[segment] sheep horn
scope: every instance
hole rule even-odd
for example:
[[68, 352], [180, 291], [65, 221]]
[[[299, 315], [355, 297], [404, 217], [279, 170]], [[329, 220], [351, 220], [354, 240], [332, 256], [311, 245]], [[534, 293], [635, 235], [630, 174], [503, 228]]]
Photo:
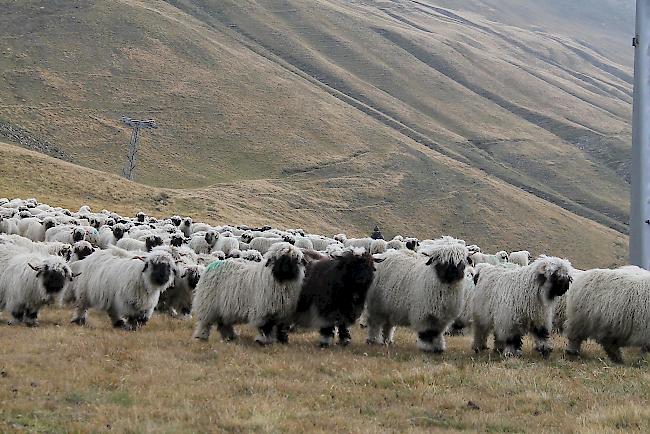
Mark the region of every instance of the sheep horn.
[[28, 263], [28, 266], [33, 270], [39, 272], [41, 271], [41, 268], [40, 267], [36, 267], [34, 266], [30, 263]]

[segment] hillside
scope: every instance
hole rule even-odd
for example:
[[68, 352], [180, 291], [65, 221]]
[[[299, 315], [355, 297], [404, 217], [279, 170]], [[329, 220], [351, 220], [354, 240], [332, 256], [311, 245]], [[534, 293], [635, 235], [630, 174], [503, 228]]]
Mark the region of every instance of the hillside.
[[[579, 267], [605, 266], [626, 263], [627, 239], [623, 235], [510, 187], [485, 179], [466, 184], [446, 185], [442, 191], [428, 192], [423, 185], [413, 187], [421, 192], [417, 200], [402, 198], [403, 185], [417, 182], [409, 174], [401, 173], [397, 182], [392, 175], [377, 179], [377, 185], [370, 186], [356, 177], [333, 177], [328, 180], [314, 180], [302, 174], [285, 180], [275, 179], [219, 184], [203, 189], [174, 190], [143, 186], [106, 173], [84, 168], [11, 145], [0, 143], [0, 196], [17, 197], [36, 197], [52, 204], [76, 209], [83, 203], [97, 209], [107, 208], [130, 216], [141, 209], [155, 216], [167, 216], [178, 213], [216, 224], [271, 224], [283, 227], [302, 227], [309, 231], [331, 235], [343, 231], [351, 235], [362, 236], [377, 222], [385, 222], [390, 229], [385, 235], [413, 233], [434, 236], [453, 234], [492, 250], [503, 248], [510, 250], [526, 247], [536, 254], [545, 252], [568, 257]], [[463, 181], [456, 163], [444, 157], [409, 154], [406, 149], [401, 158], [412, 158], [411, 164]], [[440, 201], [456, 204], [447, 208], [435, 208], [430, 205]], [[440, 228], [430, 228], [430, 220], [440, 221]], [[498, 216], [503, 212], [510, 213], [506, 221]], [[381, 190], [381, 197], [372, 195]]]
[[587, 14], [563, 2], [473, 0], [465, 2], [396, 0], [392, 2], [275, 0], [75, 1], [0, 0], [4, 13], [0, 18], [0, 124], [20, 128], [27, 136], [47, 141], [49, 150], [78, 165], [119, 174], [129, 133], [118, 123], [121, 115], [155, 117], [161, 128], [144, 133], [138, 181], [153, 187], [138, 186], [132, 190], [156, 191], [155, 186], [182, 190], [165, 190], [181, 210], [202, 209], [207, 217], [267, 221], [333, 230], [345, 225], [364, 233], [377, 222], [387, 231], [427, 236], [450, 232], [486, 245], [564, 252], [587, 264], [608, 265], [624, 261], [627, 227], [632, 58], [628, 33], [632, 1], [601, 0]]

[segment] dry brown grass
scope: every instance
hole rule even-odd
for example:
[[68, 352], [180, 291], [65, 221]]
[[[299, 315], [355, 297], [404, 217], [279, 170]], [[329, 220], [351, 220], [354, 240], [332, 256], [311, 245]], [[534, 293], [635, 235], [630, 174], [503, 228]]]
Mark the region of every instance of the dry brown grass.
[[[44, 309], [40, 329], [0, 325], [0, 427], [0, 431], [57, 432], [281, 432], [292, 431], [329, 432], [479, 431], [510, 432], [650, 431], [650, 376], [646, 364], [632, 366], [638, 353], [628, 353], [628, 366], [611, 366], [604, 358], [604, 353], [594, 345], [587, 345], [583, 361], [568, 361], [558, 353], [546, 362], [531, 352], [531, 343], [526, 341], [524, 358], [517, 360], [503, 360], [490, 354], [475, 356], [470, 350], [469, 337], [449, 337], [449, 351], [441, 356], [424, 355], [415, 349], [413, 332], [400, 329], [393, 347], [369, 347], [363, 343], [363, 332], [355, 327], [350, 348], [318, 349], [315, 333], [292, 335], [290, 345], [260, 348], [252, 342], [254, 330], [240, 326], [241, 340], [227, 345], [214, 336], [208, 344], [191, 340], [192, 323], [156, 315], [144, 329], [136, 333], [113, 330], [105, 314], [91, 314], [88, 328], [69, 325], [70, 310]], [[563, 339], [556, 338], [556, 347], [562, 347]]]

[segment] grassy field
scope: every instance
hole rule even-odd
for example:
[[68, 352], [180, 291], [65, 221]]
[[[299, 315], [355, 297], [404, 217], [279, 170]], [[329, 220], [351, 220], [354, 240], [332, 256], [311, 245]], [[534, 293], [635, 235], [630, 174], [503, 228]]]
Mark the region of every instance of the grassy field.
[[[629, 431], [648, 432], [650, 428], [650, 376], [646, 362], [635, 363], [639, 353], [628, 352], [626, 366], [612, 366], [598, 347], [587, 344], [582, 361], [566, 360], [558, 350], [547, 362], [531, 352], [531, 343], [526, 341], [524, 358], [507, 361], [488, 353], [476, 357], [470, 350], [470, 337], [449, 337], [449, 351], [441, 356], [426, 355], [415, 350], [415, 336], [408, 330], [399, 330], [394, 347], [370, 347], [365, 344], [363, 331], [354, 327], [352, 344], [347, 348], [318, 349], [314, 333], [292, 335], [290, 345], [260, 348], [253, 342], [254, 330], [240, 326], [240, 341], [225, 345], [215, 335], [207, 344], [191, 340], [192, 323], [156, 315], [146, 327], [138, 332], [113, 331], [105, 314], [91, 314], [88, 328], [69, 325], [70, 310], [44, 309], [40, 329], [0, 325], [0, 431], [57, 432], [274, 432], [297, 431], [322, 432], [398, 432], [413, 431], [562, 432]], [[563, 346], [563, 339], [556, 338], [556, 348]]]

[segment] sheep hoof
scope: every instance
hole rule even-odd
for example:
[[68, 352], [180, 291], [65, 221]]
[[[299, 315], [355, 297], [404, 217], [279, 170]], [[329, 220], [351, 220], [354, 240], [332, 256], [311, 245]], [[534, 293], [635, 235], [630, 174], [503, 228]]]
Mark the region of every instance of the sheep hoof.
[[368, 338], [367, 337], [366, 342], [369, 345], [379, 345], [384, 344], [374, 339]]
[[80, 326], [84, 326], [86, 323], [86, 319], [82, 317], [78, 317], [80, 318], [73, 318], [71, 321], [72, 324], [75, 324]]
[[27, 327], [34, 328], [39, 326], [40, 325], [38, 321], [36, 320], [32, 321], [26, 321], [25, 324]]
[[271, 344], [271, 340], [267, 337], [262, 335], [258, 335], [255, 339], [255, 341], [258, 345], [263, 346], [267, 346]]
[[330, 347], [330, 343], [326, 342], [320, 342], [319, 345], [320, 348], [328, 348]]
[[351, 339], [349, 338], [344, 338], [339, 340], [339, 345], [344, 347], [349, 345], [351, 341]]
[[544, 359], [548, 359], [553, 350], [551, 347], [546, 346], [542, 346], [535, 349], [537, 350]]
[[565, 355], [568, 357], [572, 358], [576, 358], [580, 356], [580, 354], [579, 350], [571, 349], [566, 349], [565, 351]]

